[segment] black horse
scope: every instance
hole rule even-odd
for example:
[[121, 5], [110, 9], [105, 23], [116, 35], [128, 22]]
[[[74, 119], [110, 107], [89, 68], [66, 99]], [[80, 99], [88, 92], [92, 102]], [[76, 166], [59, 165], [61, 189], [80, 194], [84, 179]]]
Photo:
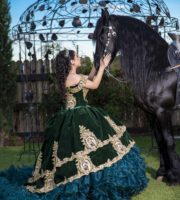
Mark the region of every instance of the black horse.
[[131, 17], [125, 16], [109, 15], [108, 10], [102, 10], [102, 15], [97, 22], [95, 30], [91, 36], [96, 43], [96, 48], [94, 58], [94, 64], [97, 70], [99, 69], [100, 58], [107, 53], [111, 53], [112, 57], [111, 63], [119, 51], [120, 53], [120, 59], [123, 72], [125, 78], [131, 85], [138, 104], [146, 113], [155, 136], [157, 142], [160, 155], [160, 166], [156, 174], [157, 178], [163, 177], [169, 184], [180, 184], [180, 159], [175, 150], [175, 143], [173, 135], [171, 118], [172, 112], [176, 106], [177, 74], [174, 70], [168, 71], [166, 69], [170, 66], [167, 55], [167, 51], [169, 46], [167, 42], [154, 30], [143, 22], [137, 19]]

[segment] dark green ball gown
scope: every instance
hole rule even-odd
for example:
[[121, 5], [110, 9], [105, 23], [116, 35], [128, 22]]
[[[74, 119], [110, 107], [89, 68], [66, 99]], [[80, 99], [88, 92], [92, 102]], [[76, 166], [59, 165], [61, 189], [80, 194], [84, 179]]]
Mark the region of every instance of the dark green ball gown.
[[105, 111], [100, 108], [92, 107], [87, 104], [86, 95], [89, 90], [82, 86], [86, 81], [86, 77], [81, 74], [81, 81], [75, 86], [69, 87], [67, 93], [67, 101], [66, 108], [60, 110], [52, 117], [48, 121], [45, 131], [45, 140], [33, 168], [28, 167], [20, 168], [11, 167], [7, 170], [0, 173], [0, 199], [13, 200], [31, 200], [33, 199], [68, 200], [127, 200], [144, 189], [147, 185], [148, 181], [145, 174], [145, 164], [134, 141], [130, 137], [124, 125], [120, 123], [115, 123]]

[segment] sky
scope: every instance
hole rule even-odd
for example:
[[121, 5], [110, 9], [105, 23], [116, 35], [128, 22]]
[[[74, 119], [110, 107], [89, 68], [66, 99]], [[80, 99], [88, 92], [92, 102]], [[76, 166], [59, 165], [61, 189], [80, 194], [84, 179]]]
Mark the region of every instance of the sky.
[[[10, 12], [12, 19], [11, 27], [12, 27], [17, 24], [22, 13], [32, 4], [38, 0], [9, 0], [10, 2], [11, 8]], [[172, 17], [175, 17], [179, 19], [179, 23], [180, 21], [180, 0], [164, 0], [165, 3], [169, 9], [170, 12]], [[91, 44], [87, 44], [89, 45], [88, 48], [84, 48], [80, 45], [79, 49], [80, 54], [87, 55], [91, 57], [92, 59], [92, 54], [93, 45]], [[14, 57], [16, 57], [16, 51], [14, 48]], [[66, 45], [70, 48], [69, 44]]]
[[[12, 25], [13, 25], [17, 24], [21, 14], [22, 14], [24, 10], [25, 11], [28, 6], [37, 1], [35, 0], [10, 0], [11, 6], [12, 23]], [[164, 0], [165, 3], [168, 7], [172, 16], [178, 18], [180, 21], [180, 0]]]

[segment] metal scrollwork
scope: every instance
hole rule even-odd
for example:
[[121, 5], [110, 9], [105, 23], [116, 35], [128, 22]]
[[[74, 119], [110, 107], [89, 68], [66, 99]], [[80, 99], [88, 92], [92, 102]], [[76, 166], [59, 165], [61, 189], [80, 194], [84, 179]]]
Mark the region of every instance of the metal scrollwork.
[[95, 26], [97, 20], [101, 15], [101, 9], [107, 7], [110, 14], [127, 15], [132, 16], [140, 19], [162, 32], [166, 32], [179, 29], [178, 19], [172, 17], [166, 5], [163, 0], [115, 0], [111, 1], [99, 0], [38, 0], [33, 4], [28, 7], [23, 13], [20, 18], [19, 23], [13, 27], [12, 32], [14, 39], [22, 38], [22, 35], [32, 34], [35, 35], [35, 39], [39, 41], [39, 35], [44, 42], [49, 41], [54, 41], [58, 40], [63, 41], [83, 41], [88, 40], [88, 34], [92, 32]]

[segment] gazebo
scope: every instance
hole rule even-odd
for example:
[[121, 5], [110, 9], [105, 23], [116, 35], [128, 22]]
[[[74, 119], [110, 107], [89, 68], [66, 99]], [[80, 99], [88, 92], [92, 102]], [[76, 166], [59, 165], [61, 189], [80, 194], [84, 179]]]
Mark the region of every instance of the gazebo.
[[17, 47], [19, 73], [17, 77], [18, 87], [18, 94], [15, 118], [16, 127], [16, 131], [20, 134], [24, 136], [24, 144], [28, 141], [30, 141], [41, 132], [43, 132], [42, 118], [39, 112], [39, 105], [42, 99], [42, 95], [48, 93], [49, 87], [48, 74], [54, 73], [52, 62], [57, 51], [65, 47], [65, 44], [69, 42], [75, 45], [77, 51], [82, 48], [85, 42], [91, 46], [91, 41], [88, 37], [89, 33], [92, 33], [97, 21], [101, 14], [101, 9], [108, 8], [110, 14], [125, 15], [137, 18], [145, 22], [160, 34], [163, 38], [168, 39], [167, 33], [179, 30], [179, 24], [178, 19], [172, 17], [166, 5], [163, 0], [114, 0], [110, 1], [106, 0], [38, 0], [28, 7], [22, 14], [17, 25], [12, 28], [12, 35], [14, 42]]

